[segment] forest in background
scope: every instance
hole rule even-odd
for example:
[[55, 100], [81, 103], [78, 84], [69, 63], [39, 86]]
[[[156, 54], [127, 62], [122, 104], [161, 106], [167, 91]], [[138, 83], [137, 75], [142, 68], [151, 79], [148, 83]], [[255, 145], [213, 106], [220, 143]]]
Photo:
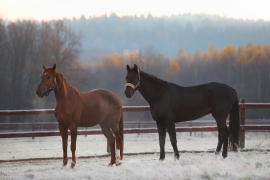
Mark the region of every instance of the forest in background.
[[[39, 99], [35, 94], [36, 88], [39, 82], [43, 64], [50, 68], [55, 62], [59, 70], [71, 85], [82, 91], [88, 91], [97, 88], [103, 88], [108, 89], [114, 92], [121, 98], [123, 105], [148, 105], [142, 97], [137, 91], [132, 99], [127, 99], [124, 95], [126, 68], [127, 63], [131, 66], [136, 63], [141, 70], [154, 75], [159, 78], [183, 86], [191, 86], [214, 81], [224, 83], [229, 85], [236, 89], [239, 98], [246, 98], [246, 102], [270, 102], [270, 43], [248, 43], [237, 46], [231, 45], [227, 45], [218, 48], [210, 44], [206, 50], [198, 50], [191, 52], [185, 50], [185, 46], [179, 45], [173, 56], [160, 52], [152, 45], [147, 43], [140, 48], [126, 49], [122, 54], [117, 52], [103, 54], [98, 56], [90, 56], [88, 61], [81, 60], [80, 52], [85, 48], [82, 44], [83, 35], [65, 24], [65, 20], [46, 22], [38, 22], [30, 20], [20, 21], [9, 23], [0, 20], [0, 59], [1, 63], [0, 70], [0, 110], [8, 110], [50, 108], [55, 108], [55, 102], [54, 95], [52, 92], [47, 98]], [[258, 110], [247, 111], [247, 118], [269, 118], [270, 112]], [[0, 117], [1, 122], [13, 122], [32, 121], [37, 119], [37, 117]], [[47, 120], [46, 118], [38, 117], [39, 121]], [[256, 36], [267, 36], [261, 33]], [[52, 116], [51, 121], [56, 121]]]
[[63, 19], [64, 24], [74, 30], [76, 33], [81, 35], [81, 44], [80, 61], [93, 61], [100, 55], [118, 53], [123, 55], [125, 50], [140, 50], [147, 46], [152, 46], [155, 51], [167, 56], [176, 56], [179, 49], [181, 48], [187, 53], [193, 53], [197, 50], [203, 51], [207, 51], [210, 45], [218, 49], [222, 48], [228, 45], [236, 47], [250, 43], [266, 45], [270, 43], [270, 22], [261, 20], [257, 21], [226, 18], [215, 15], [193, 14], [186, 14], [158, 17], [153, 17], [150, 13], [146, 16], [128, 16], [120, 17], [113, 13], [111, 14], [105, 14], [99, 17], [88, 17], [82, 16], [79, 18], [67, 19]]

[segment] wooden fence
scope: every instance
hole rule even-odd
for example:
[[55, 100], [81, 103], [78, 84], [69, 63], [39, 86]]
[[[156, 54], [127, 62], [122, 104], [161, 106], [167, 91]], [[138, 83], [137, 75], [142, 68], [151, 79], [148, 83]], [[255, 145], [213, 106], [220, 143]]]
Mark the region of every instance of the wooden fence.
[[[270, 103], [245, 103], [245, 99], [241, 99], [239, 104], [240, 116], [240, 142], [241, 148], [245, 148], [245, 131], [270, 131], [270, 124], [264, 124], [259, 121], [257, 125], [251, 124], [246, 124], [245, 113], [246, 109], [252, 109], [256, 108], [265, 109], [265, 108], [270, 109]], [[3, 126], [32, 126], [32, 132], [12, 132], [0, 133], [0, 138], [7, 138], [30, 137], [56, 136], [60, 136], [60, 131], [35, 131], [35, 126], [42, 125], [46, 126], [47, 125], [57, 125], [57, 123], [0, 123], [0, 127]], [[214, 121], [212, 122], [206, 122], [204, 121], [200, 122], [190, 121], [188, 122], [181, 122], [181, 126], [176, 126], [176, 132], [205, 132], [218, 131]], [[26, 115], [30, 115], [53, 114], [55, 109], [33, 109], [31, 110], [0, 110], [0, 116]], [[137, 123], [138, 127], [130, 129], [124, 129], [124, 134], [133, 133], [157, 133], [157, 128], [140, 128], [143, 122], [124, 122], [127, 124]], [[123, 112], [135, 112], [150, 111], [150, 106], [123, 106]], [[90, 129], [88, 130], [82, 130], [78, 131], [77, 135], [89, 135], [102, 134], [101, 129]], [[144, 123], [145, 124], [151, 124], [151, 122]], [[207, 126], [210, 124], [212, 126]]]

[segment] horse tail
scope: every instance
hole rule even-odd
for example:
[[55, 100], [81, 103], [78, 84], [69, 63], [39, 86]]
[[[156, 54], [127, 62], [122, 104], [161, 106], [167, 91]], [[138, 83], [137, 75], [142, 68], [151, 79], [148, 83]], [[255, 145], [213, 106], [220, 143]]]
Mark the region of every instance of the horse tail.
[[240, 125], [239, 108], [238, 97], [236, 91], [233, 89], [236, 95], [236, 98], [230, 113], [229, 131], [230, 132], [229, 141], [229, 148], [234, 151], [238, 151], [237, 150], [239, 146], [239, 135]]
[[123, 111], [119, 122], [119, 128], [121, 140], [120, 154], [120, 158], [122, 161], [123, 157], [123, 154], [124, 142], [123, 127], [124, 126], [123, 123]]

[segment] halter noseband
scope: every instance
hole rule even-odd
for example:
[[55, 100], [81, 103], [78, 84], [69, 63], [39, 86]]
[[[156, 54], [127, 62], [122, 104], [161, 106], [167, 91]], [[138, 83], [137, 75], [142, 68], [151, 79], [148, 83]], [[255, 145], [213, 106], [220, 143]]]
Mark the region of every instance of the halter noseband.
[[139, 78], [138, 83], [135, 85], [134, 85], [131, 83], [126, 83], [125, 87], [129, 86], [130, 87], [135, 91], [139, 89], [140, 85], [140, 71], [138, 68], [138, 72]]
[[55, 89], [56, 85], [56, 78], [54, 78], [54, 82], [51, 87], [48, 88], [44, 88], [46, 87], [40, 82], [39, 84], [41, 84], [43, 88], [45, 93], [44, 92], [45, 96], [48, 96], [51, 91]]

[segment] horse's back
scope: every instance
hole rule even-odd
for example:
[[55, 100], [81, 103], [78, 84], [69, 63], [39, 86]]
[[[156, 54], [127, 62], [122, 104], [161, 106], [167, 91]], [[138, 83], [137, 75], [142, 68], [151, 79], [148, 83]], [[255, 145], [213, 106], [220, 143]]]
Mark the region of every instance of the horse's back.
[[114, 93], [108, 90], [104, 89], [94, 89], [94, 90], [87, 92], [86, 93], [86, 94], [92, 96], [90, 97], [95, 96], [96, 96], [103, 99], [109, 103], [121, 104], [121, 101], [118, 96]]
[[216, 109], [227, 109], [234, 103], [236, 95], [234, 91], [230, 86], [220, 83], [214, 82], [210, 82], [212, 83], [208, 83], [200, 85], [188, 87], [182, 87], [175, 84], [170, 84], [170, 88], [166, 94], [168, 100], [166, 104], [170, 104], [170, 107], [177, 118], [177, 121], [181, 121], [192, 120], [199, 118], [208, 114], [212, 112]]
[[213, 100], [217, 100], [217, 99], [221, 100], [230, 98], [234, 99], [235, 95], [234, 89], [229, 86], [225, 84], [215, 82], [211, 82], [209, 83], [203, 84], [195, 86], [187, 87], [182, 87], [175, 85], [174, 86], [174, 87], [178, 95], [182, 97], [191, 99], [195, 98], [198, 100], [197, 101], [202, 99], [199, 98], [207, 99], [208, 101], [212, 99]]
[[87, 92], [84, 93], [84, 95], [89, 102], [96, 101], [96, 104], [99, 104], [105, 108], [109, 111], [112, 109], [114, 110], [118, 109], [122, 109], [122, 105], [121, 101], [118, 96], [114, 93], [108, 90], [104, 89], [94, 89], [94, 90]]

